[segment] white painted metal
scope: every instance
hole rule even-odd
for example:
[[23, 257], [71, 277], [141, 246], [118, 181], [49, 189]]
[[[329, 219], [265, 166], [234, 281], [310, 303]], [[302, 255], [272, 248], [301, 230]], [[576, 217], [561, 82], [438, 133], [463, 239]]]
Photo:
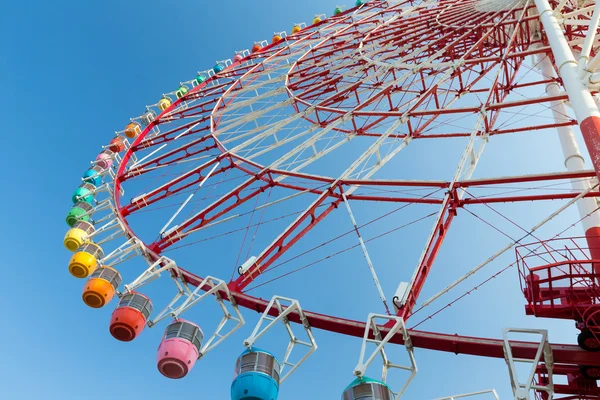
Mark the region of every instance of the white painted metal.
[[253, 265], [257, 258], [256, 256], [252, 256], [242, 264], [238, 269], [238, 273], [241, 275], [248, 271], [249, 268]]
[[[553, 382], [552, 375], [554, 363], [551, 346], [548, 342], [548, 334], [547, 330], [537, 329], [528, 329], [506, 328], [503, 331], [503, 343], [505, 359], [508, 366], [514, 397], [515, 400], [531, 400], [531, 390], [544, 391], [549, 394], [548, 400], [552, 400], [553, 396]], [[534, 359], [518, 359], [513, 357], [512, 352], [511, 345], [508, 337], [510, 333], [526, 334], [539, 337], [539, 345]], [[548, 372], [549, 382], [547, 385], [540, 385], [535, 383], [535, 377], [538, 366], [542, 360]], [[530, 370], [527, 378], [525, 382], [520, 382], [516, 365], [516, 363], [526, 364], [530, 364]]]
[[[379, 354], [383, 363], [382, 376], [381, 381], [386, 383], [387, 378], [387, 374], [390, 369], [397, 369], [411, 372], [405, 383], [399, 391], [395, 393], [395, 400], [399, 400], [406, 390], [418, 371], [413, 347], [409, 333], [401, 317], [370, 313], [365, 328], [359, 360], [357, 365], [354, 370], [354, 375], [358, 377], [363, 377], [369, 366]], [[404, 346], [408, 354], [411, 366], [404, 366], [390, 362], [385, 350], [386, 344], [398, 333], [403, 336]], [[381, 330], [377, 323], [378, 319], [387, 322], [394, 322], [394, 324], [388, 331], [383, 338]], [[373, 343], [376, 347], [374, 351], [366, 359], [367, 345]], [[371, 335], [374, 339], [369, 339]]]
[[161, 273], [169, 271], [174, 270], [176, 276], [180, 275], [179, 269], [174, 261], [166, 257], [162, 256], [158, 260], [153, 262], [149, 262], [149, 267], [138, 277], [134, 281], [129, 284], [124, 285], [125, 291], [126, 293], [130, 293], [143, 286], [147, 284], [157, 278], [160, 277]]
[[[96, 196], [96, 194], [105, 192], [112, 196], [112, 188], [110, 184], [106, 183], [96, 187], [92, 190], [90, 191], [92, 195]], [[87, 195], [83, 196], [80, 196], [76, 199], [79, 201], [83, 200], [81, 199], [87, 196]]]
[[[172, 216], [159, 232], [159, 235], [163, 235], [171, 223], [179, 214], [192, 198], [195, 195], [196, 191], [193, 191], [187, 198], [180, 206], [176, 212]], [[199, 184], [196, 190], [202, 187], [203, 185], [209, 178], [215, 170], [220, 164], [218, 161], [212, 168], [209, 172]]]
[[264, 47], [268, 45], [269, 44], [267, 40], [261, 40], [263, 41], [258, 41], [253, 43], [260, 45], [262, 47]]
[[[125, 235], [124, 231], [121, 229], [119, 225], [117, 225], [112, 227], [113, 231], [112, 233], [100, 239], [101, 240], [96, 240], [95, 243], [99, 245], [102, 245], [111, 241], [117, 238], [124, 237]], [[118, 229], [116, 230], [113, 229]], [[106, 230], [105, 233], [107, 232]]]
[[100, 260], [98, 261], [102, 265], [111, 266], [111, 267], [121, 263], [137, 255], [141, 254], [144, 247], [143, 243], [134, 237], [128, 240], [122, 244]]
[[238, 55], [238, 54], [242, 56], [243, 57], [248, 57], [246, 56], [250, 55], [250, 51], [248, 49], [244, 49], [244, 50], [235, 51], [234, 55], [235, 54]]
[[[245, 321], [238, 307], [225, 282], [219, 279], [209, 276], [207, 277], [192, 291], [186, 283], [180, 277], [176, 276], [172, 278], [179, 290], [173, 299], [156, 317], [148, 321], [148, 326], [151, 327], [166, 318], [171, 317], [175, 319], [179, 318], [181, 314], [206, 298], [214, 296], [223, 313], [223, 317], [211, 336], [202, 346], [200, 350], [198, 359], [201, 358], [232, 334], [244, 325]], [[221, 294], [223, 292], [228, 299], [229, 308], [225, 302]], [[227, 324], [228, 321], [233, 321], [235, 325]], [[230, 306], [234, 313], [229, 310]]]
[[85, 238], [86, 240], [98, 235], [106, 232], [116, 228], [120, 228], [119, 220], [116, 218], [114, 218], [109, 221], [103, 225], [98, 228], [95, 228], [94, 232], [91, 233]]
[[[225, 126], [220, 126], [218, 130], [214, 132], [220, 134], [222, 133], [229, 129], [230, 129], [230, 125], [225, 124]], [[251, 121], [252, 119], [247, 113], [242, 117], [241, 118], [237, 123], [238, 125], [240, 121]], [[245, 143], [245, 144], [236, 148], [235, 151], [239, 152], [242, 148], [248, 145], [250, 143]], [[220, 113], [216, 111], [216, 106], [213, 112], [213, 117], [219, 115]], [[227, 106], [229, 107], [236, 107], [236, 103], [234, 102], [230, 105]], [[235, 93], [233, 93], [236, 97], [239, 95], [239, 91], [235, 91]], [[267, 67], [265, 67], [265, 73], [271, 73], [271, 71], [267, 70]], [[301, 41], [297, 42], [293, 44], [295, 45], [298, 43], [305, 44], [303, 45], [307, 44]], [[309, 108], [310, 109], [303, 112], [305, 113], [309, 112], [308, 113], [313, 111], [313, 110]], [[295, 119], [297, 118], [293, 118], [288, 121], [288, 123]], [[239, 81], [243, 81], [244, 77], [242, 77]], [[346, 57], [344, 58], [346, 58], [345, 62], [349, 62]], [[256, 130], [259, 131], [261, 130], [260, 127]], [[252, 115], [257, 115], [259, 114], [254, 114], [255, 112], [252, 113]], [[360, 69], [364, 67], [359, 67], [356, 69]], [[296, 64], [295, 63], [292, 67], [293, 70], [293, 68]], [[224, 97], [226, 97], [228, 93], [226, 93]], [[264, 65], [266, 64], [266, 60], [263, 64]], [[248, 76], [253, 77], [253, 74]], [[286, 80], [286, 87], [287, 85], [287, 78]], [[255, 138], [254, 141], [258, 139], [259, 138]], [[213, 129], [214, 131], [214, 127], [213, 125]], [[232, 121], [227, 121], [230, 122]], [[264, 131], [264, 126], [263, 129]]]
[[492, 390], [489, 390], [474, 392], [457, 395], [435, 399], [436, 400], [453, 400], [465, 398], [470, 397], [480, 396], [488, 394], [492, 395], [494, 399], [499, 400], [500, 400], [498, 395], [496, 391], [494, 389], [490, 389]]
[[[471, 178], [476, 168], [486, 146], [488, 142], [488, 136], [479, 136], [478, 132], [482, 124], [487, 112], [484, 105], [482, 105], [479, 116], [470, 136], [469, 141], [466, 146], [449, 187], [432, 228], [415, 268], [409, 284], [409, 288], [400, 303], [405, 305], [417, 277], [418, 268], [425, 260], [428, 250], [427, 244], [431, 242], [442, 220], [446, 208], [450, 200], [450, 196], [458, 181], [463, 180], [467, 180]], [[510, 37], [509, 44], [514, 40], [519, 30], [514, 30]], [[499, 67], [496, 74], [497, 78], [505, 69]], [[476, 140], [478, 137], [480, 146], [475, 153]], [[458, 191], [456, 195], [460, 198], [464, 195], [464, 191]], [[488, 93], [486, 95], [486, 99], [492, 92], [495, 88], [491, 86]], [[448, 292], [449, 288], [442, 290], [439, 295]], [[459, 283], [455, 282], [452, 287], [456, 286]], [[507, 53], [502, 57], [506, 60]]]
[[[205, 225], [201, 227], [187, 231], [184, 235], [179, 235], [182, 236], [189, 235], [192, 233], [209, 228], [210, 227], [221, 224], [228, 221], [241, 217], [246, 214], [234, 214], [211, 223]], [[311, 192], [308, 189], [303, 191], [299, 191], [293, 194], [276, 200], [262, 205], [255, 208], [254, 211], [257, 211], [271, 206], [282, 202], [296, 197], [303, 194]], [[166, 236], [170, 232], [165, 232]]]
[[[567, 126], [556, 127], [560, 142], [562, 151], [565, 159], [564, 164], [566, 168], [569, 172], [581, 171], [585, 169], [584, 159], [577, 144], [572, 127]], [[579, 211], [580, 217], [590, 216], [581, 220], [585, 231], [593, 227], [600, 227], [600, 214], [596, 212], [597, 206], [595, 199], [591, 198], [582, 198], [576, 204]], [[563, 122], [568, 116], [566, 108], [563, 102], [559, 101], [551, 101], [550, 106], [555, 122]], [[542, 54], [538, 56], [539, 65], [542, 73], [546, 78], [554, 78], [555, 74], [549, 58]], [[576, 192], [583, 192], [587, 190], [591, 187], [589, 179], [571, 179], [571, 185]], [[546, 85], [546, 92], [548, 96], [555, 96], [559, 94], [560, 90], [560, 86], [556, 82], [552, 82]]]
[[[365, 45], [365, 38], [362, 39], [357, 49], [361, 58], [366, 61], [369, 65], [377, 65], [385, 69], [393, 67], [400, 69], [407, 69], [412, 71], [416, 71], [422, 67], [433, 67], [432, 61], [438, 58], [439, 53], [435, 53], [419, 65], [404, 63], [403, 60], [409, 58], [406, 56], [400, 60], [394, 57], [389, 61], [379, 61], [374, 59], [363, 50], [370, 48]], [[376, 29], [377, 30], [382, 29], [401, 18], [407, 15], [409, 15], [420, 9], [425, 9], [433, 3], [432, 1], [427, 1], [420, 4], [400, 10], [387, 20], [381, 22]], [[419, 48], [411, 48], [410, 57], [411, 57], [423, 51], [427, 46]], [[401, 48], [397, 49], [399, 53], [413, 45], [410, 43]], [[434, 67], [440, 67], [442, 63], [436, 63]], [[369, 32], [369, 35], [365, 36], [368, 38], [371, 32]], [[465, 52], [465, 54], [469, 54], [469, 52]], [[377, 46], [379, 51], [380, 46]]]
[[164, 144], [162, 145], [152, 152], [148, 154], [142, 158], [133, 163], [131, 166], [129, 166], [128, 170], [130, 170], [134, 168], [139, 164], [146, 160], [153, 155], [167, 146], [167, 144]]
[[564, 7], [569, 1], [570, 0], [560, 0], [559, 4], [558, 5], [555, 10], [555, 12], [560, 13]]
[[[476, 273], [484, 267], [512, 248], [522, 240], [518, 239], [508, 244], [483, 262], [475, 267], [442, 290], [434, 295], [422, 304], [421, 308], [428, 306], [434, 301]], [[533, 233], [560, 214], [565, 210], [582, 199], [590, 192], [598, 187], [597, 182], [594, 186], [589, 188], [582, 192], [565, 204], [560, 207], [547, 217], [531, 228], [528, 232]], [[582, 217], [584, 218], [588, 218], [592, 215]]]
[[[109, 196], [109, 198], [96, 202], [98, 203], [94, 206], [93, 206], [91, 210], [81, 215], [91, 215], [100, 211], [109, 209], [112, 211], [114, 211], [114, 207], [112, 201], [112, 200]], [[114, 216], [114, 212], [113, 213]]]
[[[378, 350], [381, 346], [381, 351], [380, 349], [381, 354], [384, 359], [386, 367], [384, 368], [392, 367], [396, 367], [409, 370], [413, 372], [412, 373], [411, 377], [405, 387], [400, 394], [400, 396], [410, 381], [414, 376], [416, 372], [416, 364], [414, 361], [414, 356], [412, 353], [412, 346], [410, 346], [410, 341], [410, 337], [409, 337], [403, 322], [400, 318], [400, 322], [396, 322], [395, 328], [397, 324], [399, 326], [396, 330], [396, 332], [402, 331], [401, 332], [406, 335], [405, 339], [407, 344], [407, 351], [409, 351], [409, 354], [411, 358], [412, 367], [410, 369], [407, 367], [401, 367], [395, 366], [392, 364], [388, 364], [387, 360], [383, 352], [383, 346], [388, 342], [384, 340], [386, 339], [378, 339]], [[170, 269], [176, 268], [176, 266], [167, 263], [167, 267], [162, 267], [158, 268], [158, 266], [151, 267], [148, 271], [147, 269], [148, 274], [143, 278], [142, 277], [138, 278], [139, 279], [133, 282], [137, 284], [141, 282], [145, 282], [141, 284], [143, 284], [148, 283], [146, 282], [160, 275], [160, 272], [163, 272]], [[196, 302], [202, 300], [195, 297], [192, 300], [192, 297], [188, 297], [186, 301], [185, 300], [184, 305], [183, 305], [176, 309], [172, 309], [171, 313], [166, 315], [173, 315], [177, 314], [178, 316], [177, 310], [182, 310], [179, 312], [183, 312], [186, 308], [182, 309], [182, 308], [185, 304], [188, 308], [192, 305]], [[373, 270], [371, 261], [370, 260], [362, 239], [357, 229], [357, 233], [366, 258], [373, 273], [374, 274], [374, 270]], [[222, 281], [214, 280], [215, 279], [210, 277], [202, 283], [210, 284], [214, 284], [218, 286], [222, 287], [221, 284], [225, 284]], [[165, 226], [161, 232], [162, 233], [168, 226], [181, 210], [189, 200], [190, 199], [189, 197], [186, 201], [178, 211], [173, 217]], [[443, 398], [446, 399], [451, 399], [455, 398], [466, 397], [470, 395], [482, 394], [483, 393], [489, 393], [487, 392], [474, 392], [474, 393], [462, 395], [455, 396], [448, 398]], [[346, 197], [344, 195], [344, 200], [347, 207], [352, 221], [356, 229], [356, 223], [349, 207]], [[385, 303], [385, 297], [384, 297], [378, 282], [376, 275], [374, 275], [374, 279], [375, 279], [377, 286], [384, 301]], [[588, 192], [591, 190], [588, 183], [588, 187], [587, 191], [583, 190], [586, 188], [581, 188], [582, 194], [577, 199], [581, 199], [583, 194]], [[371, 324], [367, 324], [367, 329], [365, 333], [365, 340], [367, 339]], [[315, 340], [312, 340], [312, 334], [310, 334], [310, 327], [308, 327], [308, 331], [311, 339], [311, 343], [314, 344], [314, 348], [316, 348], [316, 344], [312, 343]], [[371, 315], [369, 317], [370, 322], [372, 316], [376, 317], [387, 318], [391, 318], [387, 316], [383, 316]], [[361, 361], [364, 357], [364, 347], [366, 343], [364, 340], [363, 345], [363, 349], [361, 355]], [[374, 324], [373, 326], [372, 324], [374, 334], [377, 329], [378, 329], [376, 324]], [[286, 376], [294, 370], [300, 363], [297, 363], [292, 369]], [[269, 320], [271, 318], [267, 315], [266, 311], [263, 317], [266, 316], [265, 320]], [[285, 324], [289, 324], [286, 320], [285, 316], [281, 319], [284, 323]], [[178, 299], [169, 306], [169, 310], [174, 305], [176, 301], [179, 300], [179, 297], [176, 298]], [[280, 313], [278, 318], [281, 317], [282, 313], [282, 309], [280, 307], [279, 312]], [[290, 306], [283, 311], [284, 313], [288, 311], [288, 309], [292, 306]], [[566, 163], [569, 162], [570, 158], [566, 157]], [[379, 154], [379, 150], [377, 147], [376, 152], [378, 156]], [[472, 160], [476, 158], [472, 155], [471, 154]], [[373, 357], [372, 355], [369, 362], [372, 361]], [[300, 312], [301, 314], [301, 311], [298, 304], [299, 313]], [[263, 335], [261, 334], [265, 332], [261, 332], [258, 336]], [[211, 172], [216, 168], [216, 164]], [[282, 368], [286, 365], [284, 364], [286, 363], [282, 364]], [[381, 158], [378, 164], [381, 164]], [[211, 279], [214, 281], [207, 281], [207, 280]], [[290, 300], [283, 298], [279, 298], [285, 300]], [[497, 395], [493, 392], [496, 398], [497, 398]], [[204, 285], [199, 285], [199, 287], [205, 286]], [[374, 355], [376, 356], [377, 354], [377, 350]], [[577, 157], [573, 156], [575, 157], [570, 157], [576, 159]], [[270, 304], [271, 308], [274, 304]], [[271, 326], [274, 322], [268, 325]], [[255, 331], [255, 333], [258, 328], [258, 326], [257, 327]], [[305, 146], [305, 148], [309, 147], [310, 146]], [[252, 118], [250, 118], [245, 119], [248, 120]], [[312, 146], [315, 143], [311, 143]], [[197, 291], [195, 291], [191, 293], [195, 293]], [[379, 332], [378, 334], [380, 336], [381, 336]], [[273, 300], [270, 302], [273, 303]], [[203, 181], [200, 185], [202, 185]], [[268, 329], [268, 327], [264, 329]], [[215, 345], [217, 344], [219, 343], [215, 343]], [[314, 351], [314, 349], [310, 351]], [[384, 371], [384, 375], [385, 377], [385, 373]], [[390, 156], [388, 159], [391, 158]], [[219, 283], [215, 282], [218, 281]], [[473, 154], [473, 152], [470, 153]], [[569, 168], [568, 165], [567, 168]], [[254, 259], [256, 259], [255, 256]], [[181, 294], [178, 295], [181, 296]], [[562, 138], [561, 141], [562, 143]], [[226, 289], [226, 284], [225, 287]], [[215, 288], [214, 286], [213, 289]], [[217, 293], [218, 295], [218, 290]], [[236, 309], [237, 311], [237, 306]], [[292, 335], [291, 338], [293, 337]], [[291, 353], [291, 348], [290, 351]], [[309, 355], [305, 356], [306, 357]], [[358, 371], [358, 366], [357, 369]]]
[[600, 113], [589, 91], [585, 86], [580, 78], [578, 64], [565, 38], [556, 16], [552, 8], [547, 0], [534, 0], [546, 35], [553, 53], [558, 70], [578, 121], [580, 123], [590, 116], [600, 117]]
[[[249, 91], [255, 91], [267, 85], [272, 85], [285, 79], [286, 75], [281, 75], [268, 80], [260, 81], [257, 83], [248, 85], [232, 93], [235, 101], [231, 104], [227, 104], [223, 101], [223, 108], [219, 109], [219, 111], [213, 113], [213, 117], [217, 118], [231, 113], [237, 109], [249, 106], [259, 101], [264, 101], [270, 97], [285, 93], [285, 87], [281, 86], [274, 90], [268, 90], [263, 93], [255, 95], [244, 100], [243, 94]], [[226, 100], [225, 96], [222, 97]]]
[[[560, 207], [558, 211], [552, 214], [531, 229], [530, 233], [538, 229], [574, 203], [577, 205], [585, 231], [592, 227], [600, 226], [600, 215], [596, 210], [598, 206], [593, 198], [584, 198], [583, 196], [590, 192], [592, 188], [589, 180], [581, 179], [572, 179], [571, 183], [574, 190], [581, 193], [576, 198], [570, 201], [564, 206]], [[565, 166], [569, 172], [586, 170], [583, 157], [580, 152], [571, 127], [558, 127], [557, 129], [561, 145], [565, 159]], [[423, 303], [422, 307], [427, 306], [447, 292], [474, 274], [502, 254], [513, 247], [519, 241], [514, 241], [506, 246], [482, 263], [439, 292]], [[568, 115], [564, 103], [557, 101], [552, 101], [550, 107], [554, 117], [557, 122], [563, 122]], [[549, 78], [556, 76], [549, 60], [546, 56], [539, 56], [538, 59], [542, 73]], [[560, 92], [560, 88], [557, 83], [552, 82], [547, 85], [546, 90], [548, 96], [557, 96]]]
[[[306, 317], [298, 301], [296, 300], [275, 295], [270, 301], [250, 336], [244, 341], [244, 345], [250, 349], [258, 339], [279, 322], [283, 323], [290, 339], [283, 361], [280, 365], [280, 383], [282, 383], [317, 349], [317, 345]], [[299, 340], [295, 334], [289, 321], [288, 316], [292, 313], [298, 314], [308, 338], [308, 341]], [[300, 345], [307, 350], [299, 361], [294, 363], [290, 361], [291, 354], [296, 345]], [[275, 308], [277, 316], [273, 317], [269, 315]], [[284, 374], [286, 367], [291, 368]], [[266, 322], [268, 323], [263, 327]]]
[[364, 256], [366, 260], [373, 279], [380, 297], [388, 314], [390, 313], [386, 298], [381, 287], [380, 283], [363, 239], [359, 231], [358, 226], [351, 209], [345, 193], [342, 193], [342, 197], [348, 213], [355, 232], [357, 235]]
[[[95, 175], [92, 177], [102, 177], [104, 181], [107, 174], [109, 176], [111, 180], [114, 180], [115, 174], [112, 168], [108, 168], [104, 170], [99, 172]], [[86, 180], [92, 178], [90, 177], [83, 177], [81, 178], [80, 178], [82, 182], [86, 182]], [[90, 164], [95, 165], [96, 163], [92, 161], [91, 160]]]
[[593, 73], [600, 64], [600, 53], [598, 53], [593, 59], [588, 62], [585, 68], [585, 73], [584, 77], [589, 75]]
[[584, 43], [581, 48], [581, 52], [578, 59], [579, 72], [582, 77], [585, 73], [590, 53], [596, 37], [596, 32], [598, 25], [600, 21], [600, 2], [596, 2], [593, 6], [593, 13], [592, 17], [589, 21], [589, 26], [586, 35]]
[[399, 308], [403, 305], [402, 301], [406, 298], [407, 291], [409, 287], [409, 282], [400, 282], [395, 292], [393, 299], [393, 303], [394, 309], [396, 313], [401, 309]]
[[[269, 135], [274, 135], [282, 126], [295, 120], [300, 116], [296, 114], [289, 117], [285, 120], [277, 123], [277, 127], [273, 127], [272, 132], [265, 132], [263, 127], [257, 127], [256, 132], [261, 132], [261, 134], [253, 137], [251, 140], [244, 143], [231, 150], [233, 152], [239, 152], [251, 144]], [[224, 124], [221, 124], [218, 129], [212, 128], [215, 134], [221, 134], [243, 122], [248, 122], [258, 115], [263, 115], [265, 109], [250, 113], [246, 113], [238, 119], [234, 120], [233, 125], [231, 119]], [[218, 105], [213, 112], [213, 118], [219, 115], [221, 115], [222, 111], [216, 111]], [[229, 105], [228, 108], [236, 107], [236, 101]], [[311, 108], [303, 112], [305, 115], [313, 111]], [[263, 152], [269, 151], [278, 146], [272, 146]], [[265, 66], [265, 73], [271, 73], [271, 71]], [[236, 90], [233, 94], [237, 97], [240, 91]], [[255, 133], [251, 131], [245, 134], [250, 135]], [[250, 78], [255, 79], [255, 75], [249, 75]], [[265, 65], [268, 61], [266, 60], [261, 64]], [[280, 142], [278, 145], [284, 144], [286, 142]], [[290, 140], [296, 139], [299, 136], [296, 136]], [[240, 80], [241, 83], [244, 78], [243, 76]], [[227, 98], [227, 93], [223, 96]], [[244, 104], [248, 102], [243, 100]], [[246, 87], [242, 90], [247, 89], [247, 85]], [[310, 128], [309, 131], [314, 129]], [[302, 41], [298, 41], [299, 44]]]

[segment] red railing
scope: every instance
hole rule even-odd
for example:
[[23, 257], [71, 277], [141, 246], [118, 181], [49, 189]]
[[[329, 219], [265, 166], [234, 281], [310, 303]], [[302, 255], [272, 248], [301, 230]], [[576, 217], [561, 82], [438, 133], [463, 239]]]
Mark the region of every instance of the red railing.
[[[600, 389], [597, 384], [596, 380], [584, 378], [581, 374], [579, 367], [575, 365], [559, 364], [555, 364], [553, 369], [554, 391], [554, 399], [569, 400], [581, 400], [596, 399], [600, 398]], [[542, 363], [538, 368], [535, 384], [547, 385], [549, 381], [548, 371]], [[549, 396], [547, 392], [543, 391], [535, 391], [535, 400], [548, 400]], [[562, 381], [561, 383], [557, 383], [557, 376], [562, 376], [566, 377], [566, 382]]]
[[528, 303], [527, 313], [540, 317], [571, 319], [586, 323], [591, 330], [600, 333], [600, 274], [600, 259], [590, 259], [589, 237], [576, 237], [565, 239], [556, 239], [523, 245], [516, 248], [517, 263], [519, 272], [521, 289]]

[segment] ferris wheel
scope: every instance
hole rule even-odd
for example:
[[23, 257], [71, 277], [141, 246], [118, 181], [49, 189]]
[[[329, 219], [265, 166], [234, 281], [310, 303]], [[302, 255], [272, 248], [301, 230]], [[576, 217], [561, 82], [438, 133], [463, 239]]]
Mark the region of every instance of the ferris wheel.
[[[591, 399], [600, 397], [600, 250], [599, 177], [600, 171], [600, 116], [596, 95], [600, 86], [598, 28], [600, 5], [592, 1], [505, 0], [357, 1], [353, 8], [336, 7], [332, 15], [318, 14], [308, 23], [294, 23], [290, 32], [280, 31], [199, 72], [130, 120], [98, 154], [73, 195], [64, 244], [73, 254], [67, 269], [74, 277], [85, 278], [82, 300], [92, 308], [104, 308], [117, 296], [108, 327], [113, 338], [128, 343], [157, 325], [165, 332], [158, 346], [157, 369], [168, 379], [184, 378], [207, 353], [232, 344], [232, 335], [244, 327], [252, 309], [259, 317], [241, 346], [230, 394], [234, 400], [276, 400], [282, 384], [316, 351], [320, 332], [356, 337], [356, 365], [348, 365], [348, 381], [339, 388], [342, 399], [400, 399], [418, 376], [437, 373], [419, 363], [418, 349], [472, 356], [473, 364], [485, 358], [506, 366], [511, 389], [515, 399]], [[492, 316], [476, 308], [498, 295], [498, 285], [518, 297], [519, 306]], [[549, 319], [575, 323], [578, 339], [565, 344], [553, 343]], [[498, 398], [495, 389], [474, 387], [468, 394], [439, 393], [440, 399]], [[462, 306], [475, 312], [476, 322], [446, 326], [464, 317], [443, 317]], [[577, 139], [581, 130], [593, 167], [587, 169]], [[561, 146], [551, 151], [537, 140], [557, 137]], [[283, 326], [284, 342], [268, 339], [277, 326]], [[483, 328], [504, 324], [487, 337], [478, 334]], [[195, 312], [201, 303], [212, 310], [200, 318]], [[554, 150], [562, 150], [562, 157], [550, 157]], [[471, 253], [480, 246], [486, 255]], [[404, 379], [391, 378], [399, 370]], [[530, 326], [512, 325], [527, 320]]]

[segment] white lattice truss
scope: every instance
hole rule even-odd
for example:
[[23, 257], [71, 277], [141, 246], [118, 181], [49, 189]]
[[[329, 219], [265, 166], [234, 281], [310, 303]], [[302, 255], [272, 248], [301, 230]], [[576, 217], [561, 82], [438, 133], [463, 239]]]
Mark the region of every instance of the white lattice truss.
[[201, 358], [244, 325], [245, 321], [238, 307], [225, 282], [214, 277], [208, 276], [196, 288], [190, 288], [184, 279], [180, 270], [174, 261], [162, 256], [160, 259], [150, 265], [146, 271], [131, 283], [125, 286], [128, 293], [147, 284], [157, 278], [164, 272], [169, 272], [174, 283], [177, 288], [177, 293], [168, 305], [152, 319], [147, 322], [148, 327], [152, 327], [169, 316], [177, 320], [184, 312], [197, 304], [201, 301], [210, 297], [214, 297], [223, 313], [223, 317], [209, 338], [200, 349], [198, 358]]
[[[317, 348], [317, 345], [306, 317], [298, 301], [276, 295], [271, 300], [260, 318], [251, 335], [244, 341], [244, 345], [249, 348], [253, 346], [257, 340], [273, 327], [279, 322], [283, 324], [290, 338], [290, 340], [283, 361], [280, 366], [280, 383], [284, 382]], [[293, 330], [288, 316], [293, 313], [298, 314], [309, 341], [299, 340]], [[293, 349], [297, 346], [306, 349], [304, 354], [299, 361], [292, 363], [290, 359]], [[285, 371], [286, 367], [290, 369]], [[270, 315], [275, 313], [275, 316]]]
[[[396, 400], [400, 399], [417, 373], [417, 367], [411, 340], [403, 319], [402, 317], [371, 313], [368, 318], [362, 344], [359, 361], [353, 373], [360, 378], [364, 376], [369, 366], [379, 354], [381, 357], [383, 364], [381, 381], [385, 383], [387, 379], [387, 374], [389, 369], [398, 369], [410, 372], [410, 375], [400, 390], [394, 393]], [[385, 351], [385, 346], [397, 333], [403, 336], [404, 343], [410, 362], [411, 366], [404, 366], [391, 362]], [[382, 336], [382, 332], [380, 328], [377, 324], [378, 319], [394, 323], [385, 336]], [[376, 344], [375, 350], [366, 358], [367, 344]]]
[[449, 396], [436, 399], [434, 400], [454, 400], [466, 398], [471, 398], [475, 397], [483, 399], [484, 398], [490, 398], [490, 394], [495, 400], [500, 400], [497, 392], [493, 389], [487, 390], [467, 393], [463, 394]]
[[[505, 360], [508, 366], [514, 398], [516, 400], [527, 400], [531, 399], [531, 391], [544, 391], [549, 395], [548, 400], [552, 400], [554, 391], [553, 386], [552, 374], [553, 368], [553, 359], [552, 350], [548, 340], [548, 331], [539, 329], [528, 329], [504, 328], [503, 333]], [[524, 334], [539, 337], [539, 345], [534, 359], [524, 359], [514, 358], [511, 349], [511, 345], [508, 337], [510, 333]], [[540, 362], [544, 363], [549, 380], [547, 384], [543, 385], [536, 383], [535, 378]], [[529, 374], [525, 381], [521, 382], [518, 375], [517, 366], [518, 363], [530, 366]]]

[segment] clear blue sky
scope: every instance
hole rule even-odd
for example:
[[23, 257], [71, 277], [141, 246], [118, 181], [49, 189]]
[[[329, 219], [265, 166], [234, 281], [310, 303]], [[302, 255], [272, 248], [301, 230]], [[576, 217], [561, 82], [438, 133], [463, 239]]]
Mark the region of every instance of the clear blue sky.
[[[155, 370], [155, 353], [162, 328], [156, 329], [130, 344], [117, 343], [107, 332], [107, 320], [114, 303], [102, 311], [90, 310], [80, 302], [81, 283], [67, 273], [68, 254], [61, 245], [66, 226], [63, 219], [70, 205], [70, 196], [80, 176], [99, 149], [131, 117], [182, 81], [192, 78], [197, 70], [210, 68], [214, 61], [231, 57], [235, 49], [249, 48], [254, 40], [269, 39], [274, 31], [290, 30], [293, 22], [310, 21], [316, 13], [331, 14], [338, 1], [328, 0], [278, 1], [271, 0], [214, 2], [200, 1], [110, 1], [98, 2], [26, 0], [4, 4], [0, 13], [0, 33], [3, 39], [0, 73], [3, 155], [0, 159], [4, 192], [0, 199], [4, 229], [0, 235], [4, 269], [1, 295], [4, 323], [0, 333], [3, 345], [0, 369], [0, 399], [103, 399], [115, 397], [158, 399], [176, 395], [205, 399], [228, 399], [233, 366], [249, 326], [197, 365], [192, 374], [182, 381], [168, 381]], [[439, 329], [446, 332], [499, 337], [503, 325], [552, 327], [552, 341], [575, 343], [575, 333], [570, 322], [535, 321], [524, 317], [515, 270], [493, 284], [485, 296], [470, 301], [423, 329]], [[406, 398], [418, 400], [496, 387], [504, 399], [509, 397], [509, 382], [503, 360], [489, 360], [417, 351], [421, 371]], [[342, 389], [352, 380], [351, 372], [358, 357], [360, 341], [315, 331], [320, 348], [307, 364], [281, 388], [280, 400], [338, 399]], [[502, 164], [507, 176], [525, 170], [562, 170], [557, 140], [548, 133], [530, 133], [517, 150], [501, 139], [482, 164], [482, 170]], [[473, 251], [456, 250], [460, 235], [443, 248], [438, 269], [451, 268], [459, 259], [467, 270], [506, 243], [499, 235], [487, 230], [489, 241], [475, 236], [472, 243], [461, 243]], [[314, 277], [319, 280], [337, 279], [349, 289], [342, 291], [339, 302], [329, 309], [357, 319], [369, 310], [361, 306], [360, 279], [360, 275], [338, 273]], [[374, 244], [372, 250], [381, 260], [399, 259], [404, 251], [418, 254], [421, 245], [406, 238], [399, 254], [395, 243]], [[311, 308], [326, 297], [283, 280], [280, 288], [271, 289], [271, 293], [303, 292]], [[489, 228], [467, 218], [454, 228], [466, 235]], [[430, 295], [460, 274], [439, 274], [433, 281]], [[530, 227], [537, 219], [514, 208], [511, 215]], [[577, 218], [573, 209], [549, 233], [554, 233]], [[559, 207], [558, 203], [535, 209], [537, 218]], [[219, 247], [214, 254], [205, 254], [207, 262], [214, 262], [227, 247]], [[353, 262], [348, 256], [340, 263]], [[512, 255], [502, 261], [511, 263]]]

